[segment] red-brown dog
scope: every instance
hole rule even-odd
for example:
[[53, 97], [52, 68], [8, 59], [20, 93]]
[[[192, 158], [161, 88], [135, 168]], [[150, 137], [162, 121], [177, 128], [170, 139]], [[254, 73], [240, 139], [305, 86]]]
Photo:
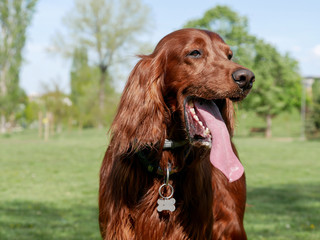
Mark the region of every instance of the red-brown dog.
[[255, 77], [251, 71], [231, 61], [232, 55], [230, 48], [216, 33], [195, 29], [183, 29], [165, 36], [158, 44], [152, 54], [143, 56], [132, 71], [124, 90], [117, 113], [111, 128], [111, 140], [103, 161], [100, 174], [99, 213], [100, 228], [103, 239], [135, 239], [139, 240], [182, 239], [246, 239], [243, 223], [246, 198], [246, 185], [243, 167], [238, 159], [236, 150], [231, 140], [234, 124], [234, 116], [233, 101], [239, 101], [246, 97], [252, 87]]

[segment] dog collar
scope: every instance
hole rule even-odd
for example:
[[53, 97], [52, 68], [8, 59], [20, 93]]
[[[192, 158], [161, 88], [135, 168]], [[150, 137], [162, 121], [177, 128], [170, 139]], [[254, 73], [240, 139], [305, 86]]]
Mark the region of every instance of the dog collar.
[[[164, 169], [163, 171], [159, 165], [159, 162], [153, 159], [154, 160], [149, 160], [148, 154], [145, 151], [141, 150], [143, 151], [138, 151], [137, 154], [142, 164], [147, 170], [148, 172], [157, 174], [162, 176], [165, 175]], [[187, 140], [179, 141], [175, 141], [167, 139], [166, 138], [162, 149], [165, 150], [175, 149], [181, 147], [185, 145], [190, 142]], [[171, 168], [170, 166], [169, 170], [169, 174], [173, 174], [179, 171], [178, 170], [177, 168]], [[187, 155], [189, 152], [189, 148], [187, 152], [185, 155]]]
[[163, 149], [174, 149], [185, 145], [190, 141], [186, 140], [180, 141], [175, 141], [167, 139], [166, 138], [163, 146]]

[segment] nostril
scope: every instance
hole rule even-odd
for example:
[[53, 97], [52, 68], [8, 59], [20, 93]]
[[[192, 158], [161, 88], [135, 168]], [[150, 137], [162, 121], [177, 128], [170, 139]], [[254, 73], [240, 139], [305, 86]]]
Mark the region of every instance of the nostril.
[[233, 76], [234, 81], [237, 83], [240, 88], [242, 88], [246, 86], [248, 81], [247, 80], [247, 76], [244, 74], [240, 74], [242, 75], [237, 75]]
[[237, 81], [242, 82], [243, 82], [247, 81], [247, 77], [245, 75], [241, 75], [243, 76], [240, 76], [239, 80]]
[[242, 88], [246, 86], [247, 82], [245, 77], [240, 77], [242, 78], [238, 78], [240, 79], [235, 81], [238, 85], [241, 89]]

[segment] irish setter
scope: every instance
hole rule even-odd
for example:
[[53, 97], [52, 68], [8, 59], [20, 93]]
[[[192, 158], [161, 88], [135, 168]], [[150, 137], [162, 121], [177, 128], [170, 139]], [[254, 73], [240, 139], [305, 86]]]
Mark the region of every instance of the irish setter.
[[111, 139], [102, 164], [100, 175], [99, 202], [99, 218], [100, 228], [103, 239], [121, 240], [130, 239], [142, 240], [179, 239], [247, 239], [243, 225], [246, 197], [246, 185], [243, 167], [238, 159], [236, 150], [231, 141], [234, 127], [234, 115], [233, 102], [239, 101], [246, 97], [252, 87], [255, 78], [252, 72], [232, 61], [232, 52], [229, 47], [218, 34], [208, 31], [196, 29], [182, 29], [165, 36], [158, 44], [151, 55], [143, 55], [132, 71], [123, 92], [118, 110], [111, 127]]

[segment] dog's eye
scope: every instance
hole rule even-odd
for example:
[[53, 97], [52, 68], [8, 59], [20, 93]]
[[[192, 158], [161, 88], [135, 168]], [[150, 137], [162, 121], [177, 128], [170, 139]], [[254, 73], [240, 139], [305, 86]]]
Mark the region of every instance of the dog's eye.
[[232, 52], [231, 54], [230, 52], [228, 55], [228, 60], [231, 60], [233, 56]]
[[201, 55], [201, 51], [197, 50], [194, 50], [190, 52], [190, 54], [189, 52], [187, 56], [189, 56], [193, 58], [200, 58], [202, 54]]

